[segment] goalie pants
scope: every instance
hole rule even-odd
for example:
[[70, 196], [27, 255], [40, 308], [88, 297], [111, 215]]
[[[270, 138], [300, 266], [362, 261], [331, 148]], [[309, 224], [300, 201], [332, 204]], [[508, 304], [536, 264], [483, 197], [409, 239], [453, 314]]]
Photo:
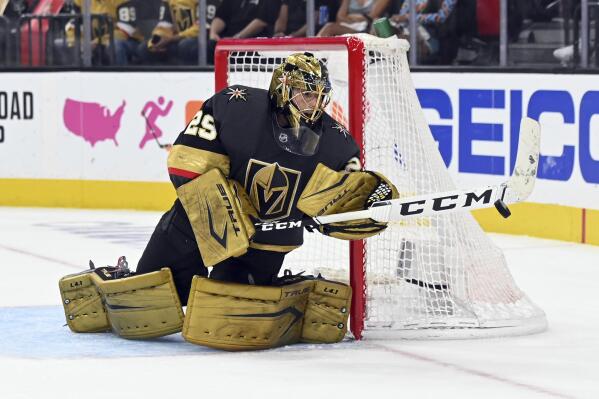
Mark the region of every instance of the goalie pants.
[[187, 216], [178, 199], [171, 209], [163, 215], [156, 227], [145, 249], [137, 266], [136, 273], [141, 274], [157, 271], [164, 267], [170, 267], [175, 285], [182, 305], [186, 305], [193, 276], [198, 275], [222, 281], [261, 285], [271, 285], [274, 278], [278, 275], [286, 253], [260, 250], [249, 248], [247, 253], [239, 257], [228, 259], [214, 266], [210, 273], [204, 265]]

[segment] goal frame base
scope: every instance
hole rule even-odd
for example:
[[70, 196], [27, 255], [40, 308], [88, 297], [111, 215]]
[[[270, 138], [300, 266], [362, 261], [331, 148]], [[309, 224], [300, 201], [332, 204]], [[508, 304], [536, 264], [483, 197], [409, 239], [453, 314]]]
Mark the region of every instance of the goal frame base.
[[404, 329], [388, 328], [382, 328], [374, 330], [365, 329], [361, 338], [372, 340], [391, 340], [395, 339], [414, 340], [453, 340], [476, 339], [509, 337], [529, 335], [541, 333], [547, 330], [547, 321], [545, 317], [537, 317], [524, 320], [507, 321], [501, 325], [492, 325], [473, 327], [468, 327], [458, 326], [454, 327], [446, 326], [441, 327], [439, 326], [423, 328]]

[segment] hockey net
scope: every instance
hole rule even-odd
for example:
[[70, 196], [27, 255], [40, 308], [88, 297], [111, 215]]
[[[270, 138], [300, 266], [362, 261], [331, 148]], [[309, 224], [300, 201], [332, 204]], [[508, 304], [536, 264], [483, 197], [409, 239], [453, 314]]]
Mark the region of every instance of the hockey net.
[[[305, 233], [305, 245], [286, 256], [284, 268], [322, 274], [329, 279], [350, 280], [354, 293], [351, 316], [351, 329], [355, 337], [446, 338], [466, 338], [528, 334], [543, 331], [546, 327], [545, 315], [516, 285], [508, 269], [502, 251], [490, 241], [470, 213], [454, 213], [423, 218], [410, 218], [375, 237], [349, 244], [315, 233]], [[361, 147], [365, 168], [381, 172], [392, 180], [403, 196], [448, 191], [456, 188], [445, 166], [425, 119], [412, 82], [406, 55], [408, 43], [398, 39], [380, 39], [365, 34], [332, 38], [226, 40], [219, 42], [215, 55], [216, 90], [235, 84], [268, 89], [272, 71], [289, 53], [309, 51], [327, 64], [334, 92], [327, 112], [347, 127]]]

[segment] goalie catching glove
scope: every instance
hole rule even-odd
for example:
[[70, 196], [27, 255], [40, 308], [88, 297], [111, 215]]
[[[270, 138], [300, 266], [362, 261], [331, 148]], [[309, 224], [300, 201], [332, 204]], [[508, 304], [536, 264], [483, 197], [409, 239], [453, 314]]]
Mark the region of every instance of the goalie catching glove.
[[251, 238], [255, 232], [251, 217], [257, 218], [257, 212], [251, 204], [246, 192], [238, 182], [227, 179], [219, 169], [213, 169], [208, 172], [181, 186], [177, 190], [178, 196], [186, 212], [190, 222], [205, 266], [212, 266], [228, 258], [240, 256], [246, 253]]
[[[399, 198], [399, 193], [395, 186], [380, 173], [369, 171], [345, 172], [337, 172], [319, 163], [301, 196], [296, 207], [309, 216], [314, 217], [368, 209], [374, 202]], [[342, 239], [348, 240], [363, 239], [380, 233], [387, 227], [387, 223], [377, 222], [372, 219], [359, 219], [350, 221], [335, 223], [319, 226], [319, 231], [323, 234]]]

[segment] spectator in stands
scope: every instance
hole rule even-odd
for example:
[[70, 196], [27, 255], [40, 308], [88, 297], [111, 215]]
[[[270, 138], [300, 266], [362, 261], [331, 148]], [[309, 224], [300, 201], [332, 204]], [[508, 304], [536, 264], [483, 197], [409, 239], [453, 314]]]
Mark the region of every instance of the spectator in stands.
[[[150, 40], [146, 43], [142, 43], [138, 48], [138, 54], [142, 63], [196, 64], [198, 60], [198, 36], [200, 27], [198, 22], [199, 8], [199, 0], [164, 0], [161, 5], [159, 15], [159, 21], [152, 33]], [[207, 0], [207, 20], [210, 21], [210, 11], [214, 11], [220, 2], [219, 0]]]
[[325, 24], [323, 28], [318, 32], [317, 36], [334, 36], [343, 34], [365, 32], [370, 32], [372, 21], [384, 15], [392, 0], [342, 0], [342, 1], [336, 16], [336, 21]]
[[207, 8], [206, 15], [207, 27], [206, 25], [207, 32], [206, 32], [208, 37], [209, 37], [211, 24], [215, 17], [216, 17], [216, 13], [222, 2], [222, 0], [207, 0]]
[[137, 15], [139, 15], [137, 8], [138, 3], [127, 0], [112, 0], [112, 4], [111, 15], [114, 21], [114, 35], [115, 57], [115, 64], [121, 66], [127, 65], [136, 61], [136, 49], [145, 39], [137, 27]]
[[[457, 0], [416, 0], [417, 25], [417, 32], [420, 62], [430, 62], [438, 57], [441, 51], [440, 41], [445, 38], [451, 36], [451, 33], [455, 28], [454, 24], [450, 24], [450, 20], [457, 2]], [[410, 1], [404, 1], [398, 14], [391, 16], [390, 21], [399, 31], [400, 35], [405, 35], [409, 34], [408, 28], [410, 15]]]
[[13, 21], [17, 21], [21, 15], [26, 14], [32, 13], [39, 2], [39, 0], [9, 0], [7, 4], [5, 4], [4, 13], [0, 13], [2, 15], [8, 19]]
[[[128, 0], [113, 0], [108, 2], [100, 0], [91, 0], [92, 28], [92, 65], [108, 65], [113, 63], [117, 65], [126, 65], [130, 63], [135, 53], [136, 46], [143, 41], [143, 37], [136, 27], [136, 11], [135, 4]], [[83, 35], [81, 26], [77, 27], [83, 21], [79, 18], [68, 21], [65, 27], [65, 38], [57, 40], [54, 44], [57, 64], [72, 64], [78, 61], [72, 57], [76, 54], [72, 50], [77, 41], [76, 35], [78, 35], [81, 42]], [[81, 14], [82, 0], [66, 1], [61, 13]], [[113, 50], [109, 47], [114, 44]], [[110, 32], [112, 26], [112, 39]]]
[[[75, 65], [80, 63], [84, 45], [83, 40], [84, 35], [83, 31], [81, 14], [82, 12], [82, 0], [66, 0], [61, 10], [60, 14], [71, 14], [78, 17], [70, 20], [64, 25], [64, 36], [55, 39], [53, 44], [54, 54], [54, 63], [60, 65]], [[110, 34], [109, 25], [112, 20], [107, 19], [110, 14], [115, 15], [111, 11], [110, 4], [100, 0], [91, 0], [91, 8], [92, 20], [91, 33], [92, 65], [109, 65], [111, 62], [109, 50], [110, 38]], [[75, 48], [78, 42], [81, 48]]]
[[214, 49], [218, 40], [222, 38], [244, 38], [259, 37], [263, 36], [268, 37], [272, 36], [274, 32], [274, 24], [279, 14], [279, 10], [281, 5], [280, 0], [223, 0], [221, 5], [217, 9], [215, 18], [212, 22], [210, 29], [208, 56], [209, 63], [213, 61]]
[[[279, 37], [285, 36], [292, 37], [305, 37], [307, 32], [306, 15], [306, 0], [282, 0], [282, 2], [278, 17], [275, 23], [274, 36]], [[319, 29], [329, 22], [330, 15], [336, 15], [339, 8], [338, 0], [315, 0], [315, 26]]]

